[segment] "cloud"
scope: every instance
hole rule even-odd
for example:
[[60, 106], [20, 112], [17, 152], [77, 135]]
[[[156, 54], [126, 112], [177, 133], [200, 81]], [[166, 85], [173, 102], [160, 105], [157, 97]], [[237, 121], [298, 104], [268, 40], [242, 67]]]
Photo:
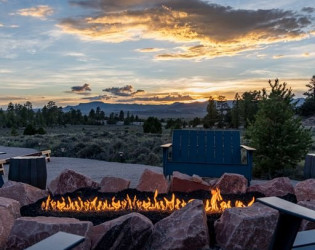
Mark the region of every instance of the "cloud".
[[[121, 102], [139, 101], [144, 102], [170, 102], [187, 101], [191, 101], [196, 100], [189, 95], [179, 95], [181, 94], [175, 95], [166, 95], [162, 93], [159, 94], [154, 96], [144, 97], [136, 97], [131, 99], [119, 100]], [[165, 96], [160, 96], [160, 95], [164, 95]]]
[[28, 99], [23, 97], [17, 96], [0, 96], [0, 101], [5, 101], [12, 102], [20, 100], [26, 100]]
[[[133, 40], [149, 39], [158, 40], [163, 40], [181, 44], [184, 46], [176, 47], [156, 56], [157, 60], [212, 58], [223, 56], [233, 56], [245, 51], [261, 48], [266, 45], [279, 42], [300, 40], [308, 37], [309, 28], [312, 23], [311, 18], [295, 12], [277, 9], [261, 10], [249, 10], [235, 9], [198, 0], [167, 0], [163, 1], [149, 0], [134, 0], [130, 1], [124, 0], [115, 1], [107, 0], [93, 0], [91, 1], [72, 1], [72, 3], [84, 7], [90, 7], [98, 10], [97, 14], [84, 17], [64, 19], [58, 26], [65, 32], [77, 35], [84, 39], [115, 43]], [[143, 53], [147, 50], [138, 49]]]
[[140, 49], [136, 49], [137, 52], [148, 53], [158, 52], [163, 50], [165, 49], [159, 48], [144, 48]]
[[279, 55], [275, 55], [274, 54], [273, 59], [279, 59], [285, 57], [284, 55], [280, 54]]
[[107, 95], [98, 95], [100, 96], [87, 97], [81, 98], [83, 99], [92, 101], [96, 101], [109, 100], [113, 98], [115, 98]]
[[4, 26], [1, 22], [0, 25], [0, 27], [3, 27]]
[[90, 89], [89, 84], [86, 83], [82, 86], [75, 86], [71, 87], [71, 91], [66, 91], [66, 93], [75, 93], [81, 95], [89, 95], [91, 94], [87, 91], [91, 91], [91, 87]]
[[309, 13], [311, 13], [315, 12], [315, 8], [311, 7], [306, 7], [302, 8], [302, 11]]
[[127, 85], [123, 87], [114, 87], [103, 89], [103, 91], [108, 92], [116, 96], [133, 96], [137, 94], [142, 93], [145, 91], [143, 90], [136, 90], [135, 92], [133, 86], [129, 85]]
[[29, 16], [37, 18], [45, 19], [48, 16], [52, 15], [54, 12], [53, 8], [47, 5], [40, 5], [38, 6], [29, 8], [21, 9], [16, 12], [16, 14], [23, 16]]

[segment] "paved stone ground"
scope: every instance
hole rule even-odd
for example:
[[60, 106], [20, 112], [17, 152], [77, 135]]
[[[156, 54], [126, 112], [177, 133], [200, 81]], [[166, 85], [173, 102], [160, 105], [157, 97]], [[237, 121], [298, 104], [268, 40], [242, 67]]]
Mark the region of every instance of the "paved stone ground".
[[[95, 160], [77, 158], [55, 157], [51, 157], [51, 162], [47, 162], [47, 184], [65, 169], [71, 169], [85, 175], [90, 177], [99, 183], [104, 176], [112, 176], [119, 177], [127, 179], [131, 181], [130, 187], [135, 188], [143, 171], [147, 168], [153, 171], [162, 173], [163, 171], [161, 167], [150, 166], [146, 165], [110, 162]], [[32, 149], [20, 148], [6, 147], [0, 146], [0, 152], [6, 152], [6, 154], [0, 154], [0, 159], [8, 158], [16, 156], [20, 156], [36, 152], [36, 150]], [[7, 181], [8, 177], [8, 172], [9, 164], [5, 165], [5, 170], [4, 181]], [[265, 182], [265, 180], [252, 180], [250, 185], [254, 185], [260, 183]], [[295, 185], [298, 181], [292, 180], [292, 184]]]

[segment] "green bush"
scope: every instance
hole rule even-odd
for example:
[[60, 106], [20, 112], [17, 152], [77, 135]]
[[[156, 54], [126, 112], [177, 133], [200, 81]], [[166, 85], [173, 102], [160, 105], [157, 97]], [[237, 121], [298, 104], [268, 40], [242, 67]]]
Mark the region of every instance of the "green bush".
[[35, 135], [37, 132], [36, 128], [32, 127], [34, 126], [30, 124], [28, 124], [24, 130], [23, 134], [26, 135]]
[[145, 133], [152, 133], [161, 134], [162, 132], [162, 125], [160, 121], [155, 117], [150, 117], [144, 122], [143, 127], [144, 134]]

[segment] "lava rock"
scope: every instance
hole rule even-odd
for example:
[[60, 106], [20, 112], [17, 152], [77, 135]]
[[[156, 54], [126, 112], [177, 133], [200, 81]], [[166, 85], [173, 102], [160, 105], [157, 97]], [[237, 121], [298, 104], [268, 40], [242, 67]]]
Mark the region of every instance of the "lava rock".
[[1, 246], [5, 246], [6, 243], [12, 227], [13, 227], [15, 219], [19, 217], [20, 217], [20, 203], [17, 201], [12, 199], [1, 197], [0, 198], [0, 248], [1, 250]]
[[80, 221], [76, 219], [72, 218], [46, 217], [21, 217], [16, 219], [9, 236], [6, 247], [8, 249], [24, 249], [60, 231], [71, 233], [87, 237], [86, 238], [85, 241], [79, 245], [76, 249], [90, 249], [91, 245], [91, 241], [87, 236], [87, 232], [92, 228], [93, 224], [88, 221]]
[[146, 249], [154, 250], [155, 249], [161, 250], [178, 249], [186, 250], [196, 249], [200, 249], [209, 247], [209, 235], [207, 223], [207, 219], [202, 200], [194, 200], [186, 205], [185, 207], [179, 210], [174, 212], [169, 216], [156, 223], [154, 226], [153, 232], [148, 242]]
[[4, 197], [9, 198], [15, 200], [16, 200], [21, 203], [19, 204], [22, 206], [28, 205], [34, 203], [40, 199], [41, 199], [48, 196], [48, 192], [25, 183], [17, 182], [13, 181], [9, 181], [4, 184], [2, 188], [0, 188], [0, 197]]
[[89, 187], [95, 189], [99, 188], [99, 184], [88, 177], [72, 170], [66, 169], [61, 173], [61, 174], [51, 181], [48, 187], [49, 192], [53, 195], [62, 195], [64, 194], [73, 192], [81, 188], [84, 188]]
[[278, 177], [280, 178], [275, 178], [269, 181], [267, 181], [261, 184], [258, 184], [251, 186], [247, 188], [247, 192], [259, 192], [263, 194], [267, 197], [272, 196], [284, 196], [288, 194], [293, 194], [295, 193], [293, 185], [291, 183], [290, 179], [287, 177]]
[[158, 193], [167, 193], [168, 191], [168, 183], [163, 174], [152, 171], [148, 169], [145, 169], [141, 176], [138, 184], [136, 188], [139, 191], [153, 192], [157, 189]]
[[130, 181], [122, 178], [114, 177], [106, 176], [108, 177], [104, 177], [101, 181], [100, 186], [101, 187], [99, 191], [101, 192], [108, 193], [115, 192], [113, 193], [119, 192], [123, 190], [128, 189], [130, 184]]
[[270, 243], [277, 223], [278, 215], [277, 210], [268, 207], [262, 204], [254, 203], [252, 207], [226, 209], [223, 213], [219, 220], [215, 221], [214, 228], [215, 226], [216, 240], [218, 245], [224, 249], [260, 249], [258, 250], [268, 249]]
[[151, 221], [146, 217], [138, 213], [132, 213], [125, 215], [118, 218], [93, 227], [89, 233], [92, 243], [92, 249], [112, 249], [110, 250], [119, 249], [135, 249], [133, 250], [143, 249], [149, 236], [151, 235], [153, 229], [153, 225]]
[[307, 179], [307, 180], [297, 183], [295, 187], [295, 193], [297, 200], [298, 201], [315, 200], [315, 179]]
[[[313, 222], [306, 220], [303, 219], [301, 223], [300, 230], [301, 231], [315, 229], [315, 222]], [[298, 202], [298, 205], [300, 205], [307, 208], [314, 210], [315, 210], [315, 200], [311, 200], [313, 201], [302, 201]]]
[[192, 177], [186, 174], [181, 173], [177, 171], [173, 172], [172, 180], [170, 186], [170, 191], [173, 192], [190, 192], [198, 190], [205, 190], [210, 191], [211, 187], [208, 183], [202, 180], [201, 179], [201, 183], [200, 180], [196, 181], [196, 177]]
[[238, 174], [225, 173], [218, 179], [214, 187], [215, 188], [219, 188], [221, 192], [221, 194], [242, 194], [246, 193], [247, 185], [248, 187], [248, 182], [246, 178], [242, 175]]

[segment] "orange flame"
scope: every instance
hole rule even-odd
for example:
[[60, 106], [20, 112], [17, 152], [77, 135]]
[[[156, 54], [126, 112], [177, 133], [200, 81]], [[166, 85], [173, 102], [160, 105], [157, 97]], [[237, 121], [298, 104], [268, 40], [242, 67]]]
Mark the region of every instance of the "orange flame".
[[[180, 209], [186, 206], [190, 202], [195, 199], [191, 199], [187, 202], [179, 199], [173, 193], [171, 199], [163, 198], [163, 200], [157, 200], [158, 193], [157, 189], [154, 194], [153, 201], [148, 197], [146, 200], [139, 200], [136, 195], [132, 198], [127, 194], [125, 199], [121, 200], [117, 200], [114, 196], [111, 201], [101, 200], [97, 197], [90, 201], [84, 201], [79, 197], [75, 199], [62, 197], [56, 201], [49, 196], [46, 201], [43, 201], [40, 208], [45, 211], [72, 212], [103, 212], [127, 210], [136, 211], [153, 211], [172, 212]], [[222, 213], [227, 208], [232, 208], [231, 201], [224, 202], [222, 198], [219, 189], [215, 190], [211, 190], [212, 198], [204, 201], [205, 205], [205, 211], [208, 213]], [[236, 201], [233, 207], [247, 207], [242, 201]], [[252, 201], [246, 205], [251, 206], [254, 203], [255, 199], [253, 196]]]

